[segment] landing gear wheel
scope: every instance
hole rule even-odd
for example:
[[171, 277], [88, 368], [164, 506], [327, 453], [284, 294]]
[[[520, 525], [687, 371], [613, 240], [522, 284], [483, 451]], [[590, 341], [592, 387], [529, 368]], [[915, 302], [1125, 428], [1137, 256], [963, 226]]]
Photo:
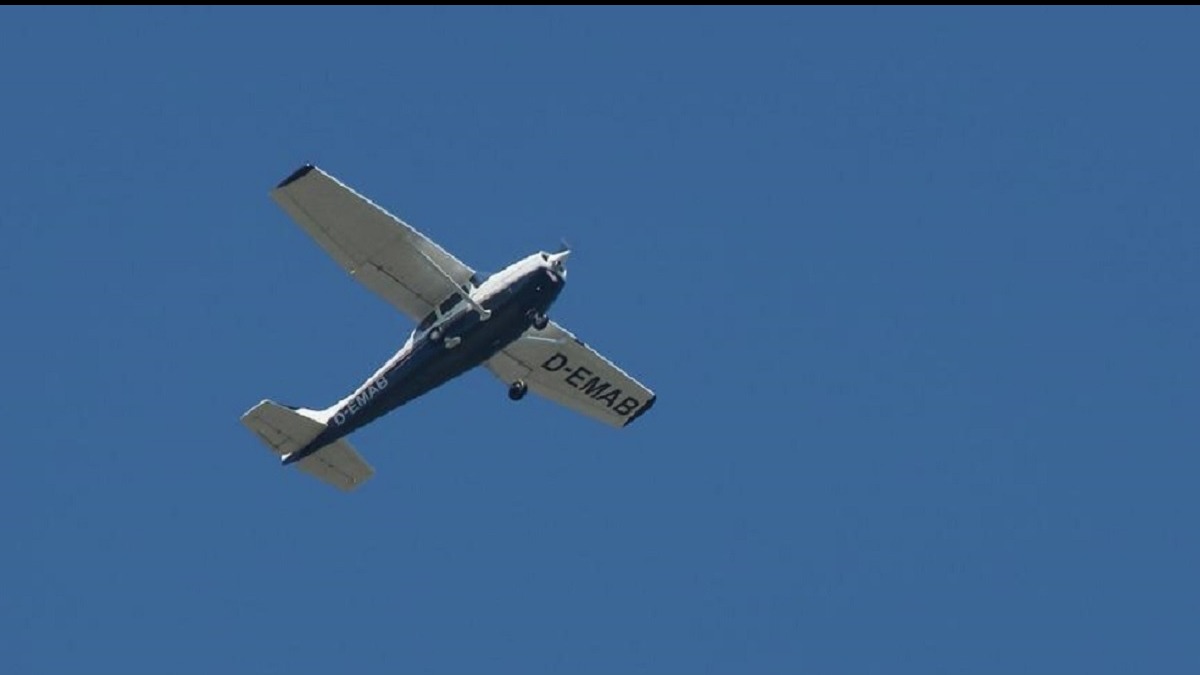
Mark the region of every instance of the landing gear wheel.
[[534, 328], [540, 331], [546, 328], [549, 322], [548, 317], [544, 314], [534, 314], [533, 324]]
[[514, 401], [518, 401], [522, 399], [527, 392], [527, 385], [522, 381], [516, 381], [509, 387], [508, 394], [509, 398]]

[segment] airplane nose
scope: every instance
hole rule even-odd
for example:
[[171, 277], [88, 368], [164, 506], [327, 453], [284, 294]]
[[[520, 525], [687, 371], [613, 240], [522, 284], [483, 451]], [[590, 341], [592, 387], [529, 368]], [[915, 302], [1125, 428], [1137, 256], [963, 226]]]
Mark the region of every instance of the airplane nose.
[[559, 253], [553, 254], [548, 257], [548, 261], [555, 272], [556, 273], [565, 279], [566, 277], [566, 271], [565, 262], [570, 255], [570, 251], [564, 251]]

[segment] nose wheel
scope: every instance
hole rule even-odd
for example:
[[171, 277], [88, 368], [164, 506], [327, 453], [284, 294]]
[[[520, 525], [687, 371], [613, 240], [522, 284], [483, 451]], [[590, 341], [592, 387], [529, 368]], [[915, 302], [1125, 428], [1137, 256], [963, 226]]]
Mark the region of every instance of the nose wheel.
[[548, 326], [549, 318], [544, 314], [535, 312], [532, 316], [534, 328], [539, 331], [544, 329]]
[[525, 382], [518, 380], [511, 385], [508, 392], [508, 396], [510, 400], [517, 401], [521, 400], [526, 395], [528, 388]]

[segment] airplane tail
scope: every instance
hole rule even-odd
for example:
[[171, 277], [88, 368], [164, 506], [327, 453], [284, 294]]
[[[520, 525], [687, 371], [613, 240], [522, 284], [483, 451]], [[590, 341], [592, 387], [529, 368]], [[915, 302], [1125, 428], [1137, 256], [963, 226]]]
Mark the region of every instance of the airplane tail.
[[[264, 400], [243, 414], [241, 422], [253, 432], [274, 452], [282, 457], [303, 448], [327, 427], [321, 411], [283, 406], [270, 400]], [[374, 471], [344, 438], [323, 447], [296, 463], [301, 470], [344, 491], [354, 490], [374, 475]]]

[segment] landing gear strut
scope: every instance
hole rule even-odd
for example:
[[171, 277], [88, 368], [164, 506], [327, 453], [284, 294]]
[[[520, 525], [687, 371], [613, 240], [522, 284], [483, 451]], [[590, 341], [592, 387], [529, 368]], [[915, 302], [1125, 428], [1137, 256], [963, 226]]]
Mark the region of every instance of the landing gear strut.
[[518, 401], [522, 399], [527, 392], [527, 385], [522, 381], [518, 380], [511, 385], [508, 391], [509, 398], [514, 401]]

